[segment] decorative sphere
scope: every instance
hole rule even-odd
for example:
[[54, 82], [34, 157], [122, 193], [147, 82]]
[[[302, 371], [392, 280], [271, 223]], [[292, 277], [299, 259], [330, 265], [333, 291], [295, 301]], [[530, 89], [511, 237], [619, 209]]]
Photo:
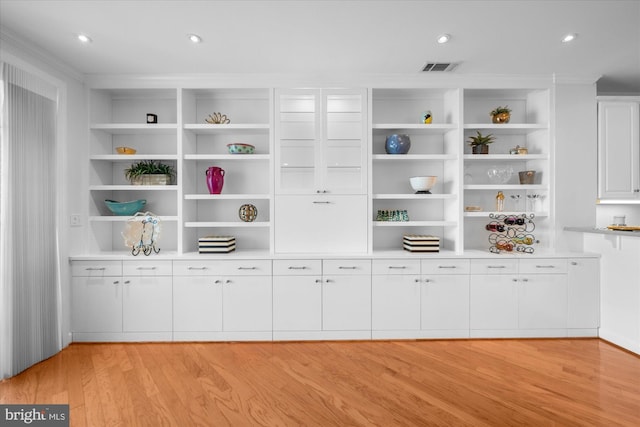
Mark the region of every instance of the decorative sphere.
[[245, 204], [240, 207], [239, 212], [239, 216], [242, 221], [247, 222], [253, 222], [257, 217], [258, 212], [257, 207], [251, 204]]
[[391, 134], [386, 139], [385, 149], [387, 154], [407, 154], [411, 146], [411, 141], [409, 135], [403, 134], [402, 135], [396, 134]]

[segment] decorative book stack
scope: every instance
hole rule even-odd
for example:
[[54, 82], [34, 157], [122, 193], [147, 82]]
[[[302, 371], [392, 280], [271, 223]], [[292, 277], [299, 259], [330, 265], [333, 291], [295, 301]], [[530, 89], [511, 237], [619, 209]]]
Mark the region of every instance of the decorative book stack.
[[408, 251], [413, 252], [439, 252], [440, 238], [436, 236], [426, 235], [403, 235], [403, 248]]
[[236, 246], [236, 241], [234, 236], [206, 236], [198, 239], [199, 247], [199, 253], [228, 253], [234, 251]]

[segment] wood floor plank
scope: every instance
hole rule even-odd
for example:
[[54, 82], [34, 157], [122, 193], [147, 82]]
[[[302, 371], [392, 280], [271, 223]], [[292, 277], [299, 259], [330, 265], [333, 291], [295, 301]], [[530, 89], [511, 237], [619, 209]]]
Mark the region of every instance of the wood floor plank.
[[597, 339], [365, 341], [355, 342], [73, 344], [57, 355], [0, 384], [0, 403], [69, 403], [71, 426], [383, 426], [635, 426], [640, 425], [640, 357]]

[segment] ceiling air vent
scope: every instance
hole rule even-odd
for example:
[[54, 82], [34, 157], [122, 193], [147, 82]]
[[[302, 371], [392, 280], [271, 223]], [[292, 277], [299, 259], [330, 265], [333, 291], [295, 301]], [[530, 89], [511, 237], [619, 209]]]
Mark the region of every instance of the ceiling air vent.
[[429, 62], [423, 67], [422, 71], [425, 72], [438, 72], [451, 71], [459, 64], [455, 63], [445, 63]]

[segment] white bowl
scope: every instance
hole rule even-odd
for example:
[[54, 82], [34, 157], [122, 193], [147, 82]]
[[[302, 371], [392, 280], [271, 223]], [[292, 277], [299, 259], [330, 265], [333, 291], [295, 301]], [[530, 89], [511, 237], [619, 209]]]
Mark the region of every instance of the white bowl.
[[424, 193], [429, 194], [431, 189], [435, 184], [437, 180], [437, 176], [417, 176], [410, 178], [410, 184], [416, 193]]

